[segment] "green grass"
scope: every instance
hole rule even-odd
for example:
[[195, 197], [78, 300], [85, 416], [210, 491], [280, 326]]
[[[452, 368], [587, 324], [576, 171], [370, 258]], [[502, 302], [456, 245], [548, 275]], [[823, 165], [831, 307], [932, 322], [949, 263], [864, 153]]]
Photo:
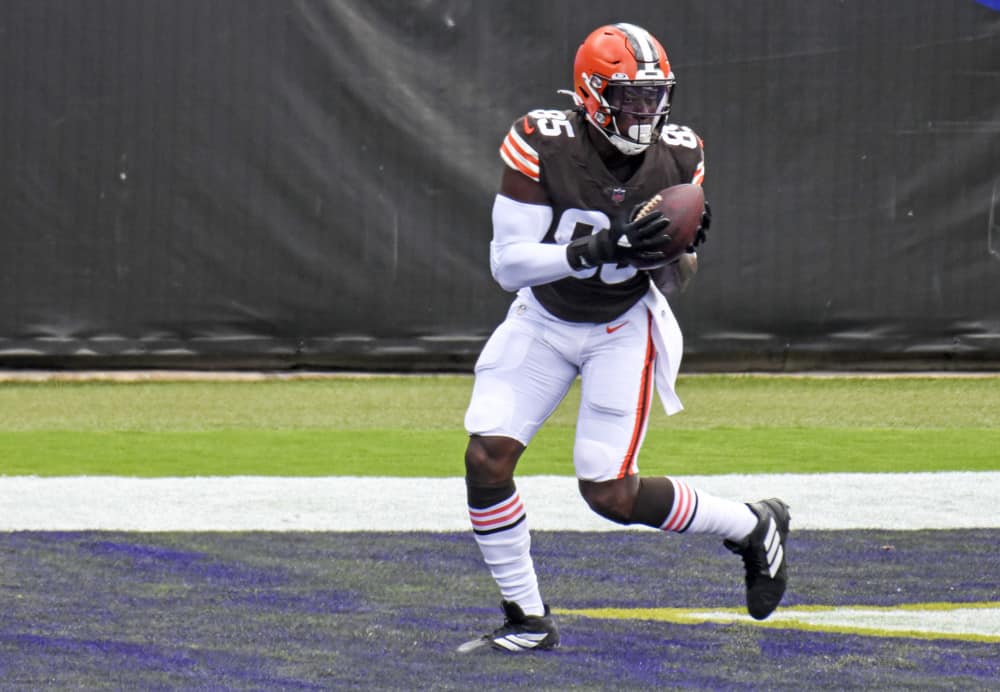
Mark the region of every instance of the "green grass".
[[[127, 475], [152, 477], [202, 475], [348, 475], [461, 476], [465, 437], [462, 421], [472, 382], [463, 375], [413, 378], [373, 377], [247, 382], [90, 382], [0, 383], [0, 475]], [[678, 389], [687, 410], [668, 419], [657, 406], [640, 460], [642, 472], [680, 474], [974, 470], [1000, 470], [1000, 378], [817, 378], [726, 376], [682, 376]], [[529, 448], [519, 467], [519, 474], [573, 474], [570, 457], [579, 393], [576, 387]]]

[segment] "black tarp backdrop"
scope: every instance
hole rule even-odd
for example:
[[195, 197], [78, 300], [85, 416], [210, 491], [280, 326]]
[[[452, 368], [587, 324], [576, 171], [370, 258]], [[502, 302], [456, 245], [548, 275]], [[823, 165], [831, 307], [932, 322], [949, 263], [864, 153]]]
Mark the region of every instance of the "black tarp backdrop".
[[717, 219], [696, 282], [674, 305], [686, 335], [688, 369], [996, 367], [1000, 355], [1000, 13], [971, 0], [630, 1], [624, 14], [602, 2], [180, 0], [0, 0], [0, 366], [322, 367], [388, 369], [467, 369], [511, 299], [489, 277], [490, 209], [501, 169], [497, 148], [511, 121], [529, 109], [569, 107], [557, 89], [570, 87], [573, 54], [584, 35], [603, 23], [625, 19], [644, 25], [664, 42], [679, 80], [673, 120], [692, 126], [706, 139], [708, 162], [706, 189]]

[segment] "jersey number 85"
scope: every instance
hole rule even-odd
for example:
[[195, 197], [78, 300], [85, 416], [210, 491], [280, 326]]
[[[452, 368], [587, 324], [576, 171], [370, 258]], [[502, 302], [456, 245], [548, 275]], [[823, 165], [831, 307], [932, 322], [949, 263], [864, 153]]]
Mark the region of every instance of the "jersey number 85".
[[[596, 210], [587, 210], [572, 208], [563, 211], [554, 234], [554, 239], [557, 244], [567, 244], [575, 239], [589, 235], [610, 227], [610, 219], [604, 212]], [[602, 266], [572, 272], [572, 277], [579, 279], [586, 279], [598, 275], [602, 282], [608, 284], [616, 284], [626, 281], [636, 275], [637, 269], [630, 265], [619, 267], [613, 264], [603, 264]]]

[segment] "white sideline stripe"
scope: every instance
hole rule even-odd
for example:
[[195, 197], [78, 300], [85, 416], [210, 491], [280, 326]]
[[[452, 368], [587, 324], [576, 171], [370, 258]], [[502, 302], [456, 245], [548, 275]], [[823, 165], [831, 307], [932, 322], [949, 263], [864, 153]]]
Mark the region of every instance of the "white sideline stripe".
[[[0, 476], [0, 530], [269, 531], [470, 531], [464, 483], [462, 478], [294, 477], [196, 477], [143, 479], [127, 477], [66, 477]], [[692, 476], [683, 478], [689, 485], [722, 498], [747, 502], [776, 495], [789, 503], [793, 529], [879, 529], [902, 530], [971, 528], [1000, 528], [1000, 471], [896, 474], [792, 474]], [[579, 496], [575, 477], [526, 476], [516, 479], [531, 529], [553, 530], [608, 531], [624, 528], [594, 515]]]
[[[995, 638], [1000, 637], [1000, 608], [955, 608], [946, 610], [896, 609], [866, 609], [861, 607], [814, 612], [784, 611], [779, 609], [769, 620], [773, 619], [773, 624], [797, 623], [823, 628], [875, 629], [890, 632], [985, 636]], [[706, 621], [726, 622], [726, 620], [712, 613], [705, 613]], [[749, 617], [740, 615], [740, 620], [747, 621]], [[731, 615], [728, 622], [735, 620]]]
[[907, 603], [895, 606], [783, 606], [762, 622], [754, 620], [740, 608], [728, 608], [716, 610], [701, 610], [693, 608], [658, 608], [577, 610], [561, 611], [590, 617], [616, 619], [640, 619], [689, 624], [709, 623], [740, 623], [761, 627], [813, 630], [850, 633], [883, 637], [888, 636], [945, 638], [1000, 642], [1000, 603]]

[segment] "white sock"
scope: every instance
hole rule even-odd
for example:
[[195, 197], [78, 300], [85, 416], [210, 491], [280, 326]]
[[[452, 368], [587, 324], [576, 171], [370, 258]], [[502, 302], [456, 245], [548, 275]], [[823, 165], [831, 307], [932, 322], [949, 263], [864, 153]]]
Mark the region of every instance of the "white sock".
[[746, 504], [713, 496], [703, 491], [696, 490], [683, 481], [670, 478], [674, 488], [674, 505], [660, 529], [667, 531], [702, 533], [717, 535], [733, 541], [742, 541], [755, 527], [759, 519]]
[[516, 489], [512, 496], [488, 508], [479, 509], [468, 507], [476, 541], [504, 600], [517, 603], [526, 615], [544, 615], [544, 609], [530, 552], [531, 541], [524, 506]]

